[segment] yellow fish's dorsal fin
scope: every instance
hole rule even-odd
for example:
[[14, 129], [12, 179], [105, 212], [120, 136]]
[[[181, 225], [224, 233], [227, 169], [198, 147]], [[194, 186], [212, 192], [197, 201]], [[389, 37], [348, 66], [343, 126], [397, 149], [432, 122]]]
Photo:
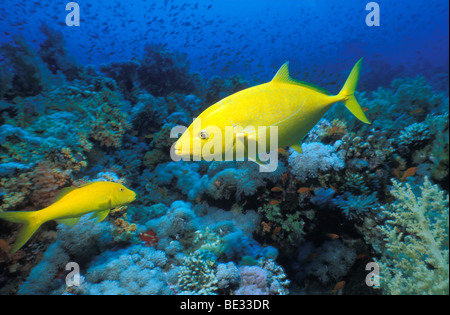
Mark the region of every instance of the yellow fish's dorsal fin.
[[291, 79], [292, 80], [289, 73], [289, 61], [288, 61], [284, 63], [277, 72], [271, 82], [290, 83]]
[[75, 226], [79, 221], [81, 217], [76, 217], [74, 218], [61, 219], [55, 221], [59, 224], [63, 224], [68, 226], [71, 227]]
[[76, 188], [78, 188], [85, 187], [93, 184], [101, 182], [102, 181], [92, 181], [94, 182], [89, 182], [82, 185]]
[[106, 210], [94, 212], [90, 219], [98, 218], [97, 219], [96, 223], [103, 221], [108, 215], [110, 211], [110, 209], [108, 209]]
[[56, 202], [63, 198], [66, 195], [74, 190], [75, 190], [82, 187], [88, 186], [97, 182], [90, 182], [85, 184], [84, 184], [78, 187], [68, 187], [62, 188], [55, 198], [53, 202]]
[[56, 202], [63, 198], [66, 195], [76, 189], [78, 188], [76, 187], [64, 187], [66, 188], [62, 188], [58, 194], [56, 196], [53, 202], [55, 203]]
[[301, 146], [301, 144], [296, 144], [289, 146], [297, 152], [301, 154], [303, 153]]
[[315, 91], [326, 95], [330, 95], [331, 93], [326, 90], [312, 84], [298, 80], [292, 78], [289, 73], [289, 61], [287, 61], [287, 62], [283, 64], [275, 75], [271, 82], [274, 82], [288, 84], [298, 85]]

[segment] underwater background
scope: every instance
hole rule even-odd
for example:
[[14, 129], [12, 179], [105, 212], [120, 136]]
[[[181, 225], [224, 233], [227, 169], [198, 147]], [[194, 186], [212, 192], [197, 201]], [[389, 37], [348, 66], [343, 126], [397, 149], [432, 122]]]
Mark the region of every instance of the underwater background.
[[[449, 81], [448, 2], [434, 0], [378, 1], [380, 26], [366, 24], [368, 1], [296, 0], [228, 0], [80, 1], [80, 26], [67, 26], [66, 1], [10, 1], [0, 3], [0, 212], [39, 210], [52, 204], [60, 189], [96, 181], [116, 181], [138, 193], [135, 202], [116, 208], [99, 224], [85, 216], [73, 228], [53, 221], [45, 223], [17, 253], [10, 253], [21, 225], [0, 219], [0, 294], [431, 294], [449, 294], [449, 215], [448, 200], [449, 119]], [[303, 140], [303, 155], [288, 148], [280, 148], [277, 171], [263, 174], [252, 162], [171, 161], [169, 150], [175, 140], [169, 134], [174, 125], [188, 126], [202, 111], [225, 97], [246, 88], [270, 81], [282, 64], [289, 60], [291, 76], [337, 93], [357, 60], [364, 57], [356, 97], [372, 124], [361, 124], [341, 103], [335, 104]], [[76, 262], [80, 272], [80, 286], [67, 285], [67, 263]]]

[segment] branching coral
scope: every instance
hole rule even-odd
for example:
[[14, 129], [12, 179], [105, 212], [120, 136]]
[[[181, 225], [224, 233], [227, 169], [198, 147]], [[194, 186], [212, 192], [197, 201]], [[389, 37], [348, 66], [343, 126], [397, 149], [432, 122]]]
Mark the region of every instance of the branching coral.
[[423, 186], [415, 187], [392, 180], [393, 186], [391, 193], [397, 200], [393, 203], [386, 205], [384, 212], [388, 219], [385, 225], [379, 226], [385, 237], [386, 249], [378, 262], [380, 266], [381, 287], [387, 294], [448, 294], [449, 290], [449, 197], [438, 186], [433, 184], [425, 177]]
[[217, 293], [218, 287], [218, 281], [215, 272], [217, 262], [217, 258], [214, 254], [207, 250], [199, 249], [187, 257], [184, 262], [179, 271], [179, 276], [178, 287], [182, 290], [181, 293], [186, 294], [213, 294]]

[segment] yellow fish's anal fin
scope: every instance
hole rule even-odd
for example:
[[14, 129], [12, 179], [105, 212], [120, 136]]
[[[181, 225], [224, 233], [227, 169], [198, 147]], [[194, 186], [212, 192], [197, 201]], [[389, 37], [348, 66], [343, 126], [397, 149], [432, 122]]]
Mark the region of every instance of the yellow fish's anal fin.
[[73, 218], [61, 219], [55, 221], [59, 224], [63, 224], [69, 227], [73, 227], [74, 226], [79, 222], [80, 218], [81, 217], [74, 217], [76, 218]]
[[275, 75], [271, 82], [275, 82], [287, 84], [292, 84], [301, 86], [315, 91], [326, 95], [330, 95], [331, 93], [324, 89], [314, 85], [313, 84], [298, 80], [292, 78], [289, 73], [289, 62], [285, 62], [281, 67]]
[[301, 147], [301, 143], [297, 143], [299, 144], [294, 144], [290, 146], [293, 149], [300, 154], [304, 153], [303, 152]]
[[96, 224], [97, 223], [103, 221], [108, 215], [110, 213], [110, 209], [108, 209], [106, 210], [94, 212], [90, 219], [97, 218]]

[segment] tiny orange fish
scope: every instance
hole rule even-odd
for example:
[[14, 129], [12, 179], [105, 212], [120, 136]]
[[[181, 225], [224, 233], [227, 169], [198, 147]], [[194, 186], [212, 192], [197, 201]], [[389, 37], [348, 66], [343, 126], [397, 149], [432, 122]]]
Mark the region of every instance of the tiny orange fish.
[[272, 235], [275, 236], [281, 231], [281, 227], [279, 226], [275, 228]]
[[297, 192], [300, 193], [309, 193], [311, 190], [311, 188], [306, 187], [302, 187], [298, 189]]
[[336, 188], [332, 185], [330, 185], [330, 188], [333, 189], [336, 194], [340, 193], [339, 192], [337, 188]]
[[369, 108], [367, 107], [362, 107], [363, 112], [365, 112], [369, 111]]
[[360, 254], [358, 255], [357, 255], [356, 259], [364, 259], [369, 256], [366, 254]]
[[188, 171], [189, 170], [184, 170], [182, 174], [183, 175], [185, 175]]
[[9, 249], [8, 245], [5, 240], [1, 239], [0, 240], [0, 250], [2, 250], [7, 253], [8, 253]]
[[417, 114], [422, 112], [425, 110], [422, 108], [416, 108], [418, 109], [414, 109], [414, 110], [409, 113], [411, 114]]
[[345, 281], [340, 281], [338, 282], [337, 282], [333, 290], [333, 293], [336, 294], [340, 293], [341, 292], [338, 292], [342, 290], [346, 283]]
[[332, 239], [338, 239], [339, 237], [340, 236], [334, 233], [328, 233], [324, 235]]
[[283, 175], [282, 180], [283, 185], [285, 185], [285, 184], [287, 177], [288, 173], [286, 171]]
[[334, 134], [338, 129], [338, 126], [335, 126], [331, 128], [329, 132], [329, 134], [330, 136]]
[[282, 192], [283, 190], [283, 188], [279, 187], [275, 187], [271, 188], [271, 191], [274, 192]]
[[280, 201], [278, 200], [271, 200], [269, 203], [269, 205], [276, 205], [280, 203]]
[[414, 176], [416, 173], [418, 169], [418, 167], [411, 167], [407, 169], [403, 174], [400, 180], [402, 181], [407, 180], [405, 179], [411, 176]]
[[394, 169], [393, 171], [395, 176], [396, 176], [397, 179], [400, 179], [400, 175], [398, 169]]
[[63, 277], [65, 272], [64, 269], [59, 269], [54, 277], [55, 277], [55, 279], [61, 280]]
[[263, 229], [263, 232], [268, 232], [266, 233], [270, 232], [272, 223], [271, 222], [267, 223], [263, 221], [262, 220], [261, 225]]
[[307, 256], [306, 261], [311, 261], [315, 259], [318, 255], [318, 253], [311, 253], [311, 254]]
[[288, 154], [285, 149], [281, 148], [279, 148], [277, 149], [278, 153], [279, 153], [285, 156], [289, 155]]

